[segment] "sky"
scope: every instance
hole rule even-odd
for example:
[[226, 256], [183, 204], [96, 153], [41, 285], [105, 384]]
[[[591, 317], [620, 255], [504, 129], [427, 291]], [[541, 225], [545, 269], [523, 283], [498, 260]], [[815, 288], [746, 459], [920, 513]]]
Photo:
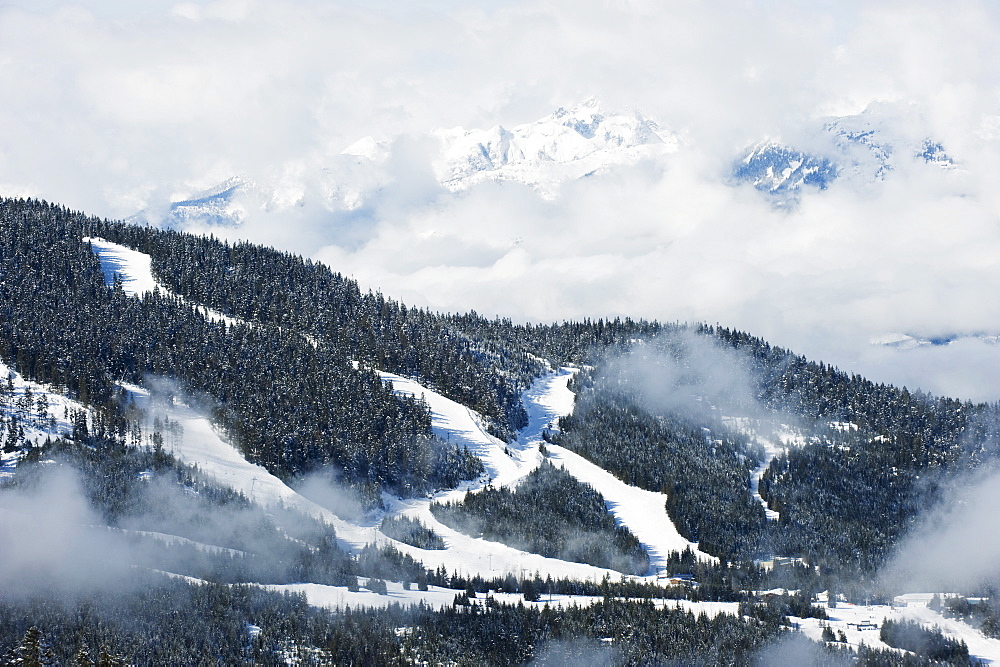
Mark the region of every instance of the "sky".
[[[226, 233], [318, 258], [369, 288], [414, 305], [533, 321], [624, 316], [717, 323], [749, 331], [798, 352], [880, 380], [983, 401], [1000, 397], [1000, 346], [966, 338], [948, 346], [903, 351], [870, 344], [873, 339], [898, 332], [928, 337], [1000, 332], [1000, 224], [1000, 54], [1000, 8], [993, 2], [561, 2], [336, 2], [225, 0], [214, 2], [79, 2], [0, 0], [0, 195], [40, 197], [97, 215], [123, 219], [142, 210], [155, 212], [233, 176], [246, 175], [271, 193], [264, 205], [252, 207], [241, 229]], [[440, 187], [433, 174], [435, 128], [487, 128], [528, 123], [597, 95], [606, 109], [640, 112], [679, 137], [679, 149], [662, 159], [644, 160], [566, 185], [554, 199], [517, 184], [483, 184], [457, 194]], [[829, 116], [859, 114], [872, 104], [888, 110], [902, 132], [939, 140], [957, 163], [952, 171], [902, 161], [893, 175], [872, 186], [842, 183], [804, 197], [792, 210], [778, 210], [761, 194], [726, 182], [733, 162], [746, 147], [768, 137], [802, 145]], [[391, 156], [374, 175], [353, 173], [340, 152], [368, 135], [391, 142]], [[349, 210], [330, 204], [331, 189], [360, 177], [366, 201]]]

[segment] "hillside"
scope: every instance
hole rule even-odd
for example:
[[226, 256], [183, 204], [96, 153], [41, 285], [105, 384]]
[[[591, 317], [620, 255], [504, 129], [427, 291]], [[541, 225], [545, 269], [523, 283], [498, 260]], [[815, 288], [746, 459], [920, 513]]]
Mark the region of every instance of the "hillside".
[[[219, 608], [204, 621], [235, 634], [208, 651], [272, 660], [312, 647], [325, 657], [385, 649], [374, 662], [454, 655], [433, 633], [444, 633], [476, 655], [496, 657], [496, 646], [468, 648], [482, 622], [535, 627], [510, 648], [519, 662], [533, 658], [539, 640], [616, 635], [623, 655], [743, 659], [777, 636], [783, 619], [827, 616], [813, 599], [821, 591], [842, 591], [856, 601], [904, 592], [885, 588], [878, 575], [929, 508], [947, 496], [949, 484], [994, 462], [999, 408], [876, 384], [724, 327], [622, 320], [533, 325], [414, 309], [369, 291], [323, 265], [272, 249], [101, 220], [35, 200], [2, 200], [0, 204], [0, 359], [10, 371], [3, 393], [3, 475], [0, 481], [1, 574], [10, 580], [37, 552], [19, 540], [32, 524], [57, 546], [29, 569], [43, 577], [55, 572], [55, 591], [116, 628], [103, 635], [85, 615], [75, 622], [79, 639], [65, 645], [124, 654], [138, 662], [190, 655], [180, 647], [200, 630], [179, 621], [168, 647], [147, 645], [149, 624], [183, 600]], [[46, 588], [31, 576], [0, 599], [11, 623], [0, 638], [0, 650], [9, 651], [44, 624], [52, 648], [65, 636], [66, 619], [45, 607]], [[88, 579], [123, 582], [116, 601], [97, 605]], [[343, 605], [387, 607], [391, 601], [417, 608], [344, 615]], [[414, 528], [399, 540], [378, 529], [387, 518]], [[623, 619], [650, 624], [644, 638], [627, 636]], [[989, 582], [971, 582], [963, 595], [990, 598]], [[683, 603], [718, 616], [698, 618], [674, 610]], [[63, 550], [96, 555], [76, 569]], [[672, 629], [695, 644], [661, 645]], [[547, 597], [560, 611], [530, 606]], [[73, 510], [54, 518], [47, 505]], [[130, 604], [145, 610], [128, 623]], [[421, 628], [403, 637], [391, 628]]]

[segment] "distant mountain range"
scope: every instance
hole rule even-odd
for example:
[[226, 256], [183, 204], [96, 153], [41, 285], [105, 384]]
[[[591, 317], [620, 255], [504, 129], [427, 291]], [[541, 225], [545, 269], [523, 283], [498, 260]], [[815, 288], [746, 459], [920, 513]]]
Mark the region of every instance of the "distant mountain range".
[[[538, 121], [507, 127], [499, 125], [486, 129], [442, 128], [429, 132], [436, 145], [432, 167], [435, 179], [445, 189], [457, 193], [482, 183], [517, 183], [530, 187], [547, 200], [557, 198], [564, 183], [607, 173], [643, 160], [665, 159], [683, 148], [680, 135], [637, 111], [608, 111], [595, 97], [569, 109], [561, 108]], [[777, 207], [793, 206], [804, 192], [827, 189], [837, 180], [847, 180], [862, 187], [883, 181], [906, 160], [950, 170], [956, 165], [941, 143], [923, 132], [918, 112], [913, 108], [882, 104], [869, 106], [862, 114], [825, 118], [795, 141], [767, 138], [747, 147], [720, 179], [735, 187], [750, 186], [770, 196]], [[322, 168], [304, 176], [261, 182], [244, 175], [236, 175], [211, 188], [173, 202], [164, 210], [143, 210], [131, 218], [130, 222], [184, 230], [239, 226], [253, 213], [317, 204], [331, 211], [356, 211], [373, 201], [393, 179], [391, 160], [400, 138], [366, 136], [328, 159]]]
[[675, 152], [680, 144], [677, 135], [639, 113], [613, 113], [604, 110], [597, 98], [591, 98], [570, 110], [561, 108], [545, 118], [508, 129], [500, 125], [486, 130], [466, 130], [459, 128], [435, 132], [443, 144], [442, 158], [434, 165], [441, 184], [452, 190], [461, 190], [485, 181], [511, 181], [529, 185], [547, 197], [554, 197], [562, 183], [606, 171], [614, 166], [633, 163], [641, 159]]
[[[513, 182], [530, 186], [545, 198], [556, 198], [562, 183], [610, 171], [615, 167], [676, 152], [680, 143], [677, 135], [639, 112], [614, 112], [604, 109], [597, 98], [591, 98], [570, 109], [561, 108], [540, 120], [507, 128], [500, 124], [489, 129], [441, 128], [430, 133], [438, 147], [433, 167], [436, 179], [447, 191], [461, 191], [483, 182]], [[254, 210], [265, 211], [304, 204], [309, 195], [331, 210], [356, 210], [378, 194], [392, 177], [386, 168], [399, 137], [380, 138], [364, 137], [330, 159], [320, 172], [309, 176], [309, 184], [296, 182], [262, 183], [239, 174], [213, 187], [171, 203], [166, 211], [143, 210], [130, 218], [130, 222], [186, 230], [215, 226], [238, 227]]]

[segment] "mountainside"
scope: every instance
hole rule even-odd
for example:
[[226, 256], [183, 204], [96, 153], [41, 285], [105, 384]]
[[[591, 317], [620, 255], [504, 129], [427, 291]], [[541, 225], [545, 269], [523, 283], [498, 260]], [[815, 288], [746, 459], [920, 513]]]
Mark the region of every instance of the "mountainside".
[[[49, 633], [50, 651], [107, 650], [133, 661], [188, 661], [207, 650], [224, 660], [279, 661], [311, 651], [316, 660], [412, 661], [454, 658], [461, 645], [481, 660], [495, 661], [497, 645], [479, 643], [483, 633], [507, 636], [507, 661], [528, 662], [548, 639], [615, 637], [620, 654], [676, 660], [715, 654], [721, 662], [747, 660], [791, 618], [827, 618], [815, 594], [840, 590], [857, 602], [898, 593], [878, 578], [898, 548], [955, 481], [992, 466], [1000, 440], [1000, 406], [930, 396], [868, 381], [727, 328], [615, 319], [535, 325], [418, 310], [370, 292], [319, 263], [268, 248], [97, 219], [42, 202], [4, 199], [0, 209], [0, 360], [15, 372], [0, 390], [4, 455], [0, 491], [0, 576], [12, 583], [22, 571], [36, 573], [0, 595], [4, 619], [0, 651], [30, 650]], [[168, 642], [154, 643], [151, 629], [184, 606], [206, 610], [200, 619], [174, 619]], [[313, 606], [417, 606], [353, 615], [308, 608]], [[72, 620], [48, 605], [45, 580], [74, 608]], [[701, 617], [651, 602], [658, 597], [713, 615]], [[964, 595], [989, 598], [991, 583], [969, 582]], [[997, 615], [988, 604], [979, 620], [988, 635]], [[119, 583], [112, 601], [94, 601], [111, 580]], [[32, 525], [38, 540], [22, 539]]]

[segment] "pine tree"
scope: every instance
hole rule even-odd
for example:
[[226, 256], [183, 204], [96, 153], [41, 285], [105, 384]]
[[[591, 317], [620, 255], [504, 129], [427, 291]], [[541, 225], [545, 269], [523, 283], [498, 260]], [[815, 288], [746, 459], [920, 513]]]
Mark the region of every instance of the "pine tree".
[[26, 631], [16, 651], [17, 657], [13, 663], [21, 667], [41, 667], [45, 665], [55, 664], [55, 659], [50, 647], [45, 643], [43, 635], [37, 627], [33, 626]]

